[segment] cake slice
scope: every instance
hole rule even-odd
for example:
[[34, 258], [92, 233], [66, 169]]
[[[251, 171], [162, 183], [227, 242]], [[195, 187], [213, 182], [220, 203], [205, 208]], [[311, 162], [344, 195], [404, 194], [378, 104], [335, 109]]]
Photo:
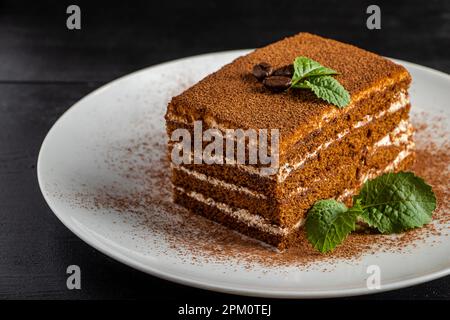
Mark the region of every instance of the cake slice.
[[[171, 164], [174, 198], [175, 202], [210, 219], [281, 249], [288, 247], [293, 240], [294, 235], [304, 222], [308, 210], [317, 200], [331, 198], [351, 202], [351, 198], [365, 181], [389, 171], [406, 170], [414, 161], [413, 129], [409, 121], [410, 104], [407, 91], [412, 79], [405, 68], [382, 57], [350, 45], [306, 33], [301, 33], [252, 52], [235, 60], [171, 100], [165, 117], [169, 139], [169, 157], [173, 160], [173, 149], [176, 144], [171, 138], [177, 129], [183, 129], [195, 135], [195, 123], [201, 123], [203, 131], [213, 129], [224, 134], [231, 129], [278, 130], [277, 165], [271, 175], [263, 172], [266, 164], [249, 162], [247, 147], [246, 163], [227, 162], [211, 164], [189, 162]], [[344, 108], [339, 108], [318, 98], [309, 90], [290, 90], [276, 94], [264, 87], [252, 73], [252, 68], [263, 61], [277, 69], [291, 64], [297, 56], [307, 57], [339, 72], [334, 78], [340, 82], [351, 95], [350, 103]]]

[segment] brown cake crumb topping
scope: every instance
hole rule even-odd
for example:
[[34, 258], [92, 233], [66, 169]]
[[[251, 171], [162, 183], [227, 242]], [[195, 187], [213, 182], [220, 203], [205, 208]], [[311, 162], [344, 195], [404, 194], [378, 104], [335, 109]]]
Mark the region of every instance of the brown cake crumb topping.
[[314, 60], [327, 67], [334, 69], [339, 73], [335, 78], [341, 83], [354, 99], [361, 93], [371, 88], [382, 87], [388, 82], [392, 84], [410, 78], [406, 69], [382, 57], [359, 48], [333, 40], [306, 33], [301, 33], [292, 37], [286, 38], [237, 59], [232, 63], [211, 74], [195, 85], [180, 95], [173, 98], [168, 108], [167, 117], [174, 115], [184, 117], [190, 120], [208, 118], [228, 128], [239, 128], [246, 129], [251, 128], [280, 129], [282, 140], [302, 130], [308, 132], [310, 123], [319, 121], [322, 115], [337, 108], [317, 98], [313, 93], [306, 90], [297, 90], [275, 94], [265, 88], [251, 73], [254, 65], [263, 62], [267, 62], [275, 69], [292, 64], [296, 56], [304, 56]]

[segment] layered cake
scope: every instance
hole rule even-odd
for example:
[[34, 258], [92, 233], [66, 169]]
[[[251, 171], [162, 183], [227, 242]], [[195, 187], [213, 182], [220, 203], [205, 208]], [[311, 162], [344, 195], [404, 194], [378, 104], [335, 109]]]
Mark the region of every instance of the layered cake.
[[[168, 156], [173, 160], [173, 149], [178, 145], [172, 138], [176, 129], [183, 129], [195, 135], [195, 123], [201, 123], [201, 130], [214, 129], [225, 137], [228, 130], [265, 129], [270, 137], [273, 128], [279, 131], [279, 143], [276, 149], [268, 149], [270, 153], [277, 152], [277, 162], [272, 171], [262, 169], [267, 167], [267, 163], [250, 163], [248, 145], [245, 163], [223, 160], [212, 163], [189, 161], [182, 163], [171, 161], [174, 201], [184, 207], [246, 235], [281, 249], [288, 247], [303, 224], [309, 208], [320, 199], [334, 198], [348, 203], [364, 182], [385, 172], [406, 170], [414, 161], [413, 129], [409, 121], [410, 104], [407, 91], [412, 79], [405, 68], [382, 57], [350, 45], [306, 33], [301, 33], [252, 52], [233, 61], [171, 100], [165, 115], [169, 140]], [[338, 72], [335, 77], [350, 94], [350, 101], [346, 107], [340, 108], [318, 98], [310, 90], [289, 90], [275, 93], [264, 86], [252, 73], [254, 66], [265, 62], [275, 69], [290, 66], [297, 56], [307, 57]], [[194, 160], [193, 151], [183, 159]], [[208, 143], [203, 141], [201, 147]]]

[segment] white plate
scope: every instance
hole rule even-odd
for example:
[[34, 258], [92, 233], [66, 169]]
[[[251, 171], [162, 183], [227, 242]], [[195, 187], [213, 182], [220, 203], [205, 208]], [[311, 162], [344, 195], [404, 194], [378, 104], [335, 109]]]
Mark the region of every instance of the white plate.
[[[85, 188], [108, 184], [121, 178], [105, 164], [111, 154], [111, 146], [119, 144], [145, 132], [162, 133], [165, 125], [163, 117], [168, 100], [216, 69], [249, 51], [244, 50], [201, 55], [158, 65], [128, 75], [112, 82], [93, 92], [78, 102], [57, 121], [43, 142], [38, 159], [38, 178], [43, 195], [56, 216], [75, 234], [89, 244], [109, 256], [132, 267], [161, 278], [196, 287], [244, 295], [293, 298], [306, 297], [333, 297], [375, 293], [366, 286], [367, 266], [374, 264], [381, 267], [381, 291], [391, 290], [420, 283], [450, 274], [450, 240], [444, 236], [437, 238], [439, 245], [421, 244], [405, 253], [380, 253], [376, 255], [365, 255], [355, 262], [338, 261], [328, 273], [314, 268], [313, 270], [285, 267], [284, 273], [257, 266], [249, 269], [232, 259], [226, 262], [206, 261], [202, 264], [192, 264], [173, 253], [161, 235], [148, 233], [144, 228], [136, 227], [135, 221], [120, 218], [120, 214], [111, 210], [106, 214], [93, 213], [91, 209], [76, 204], [68, 195], [80, 192]], [[411, 90], [413, 112], [418, 113], [425, 110], [429, 113], [448, 117], [450, 77], [443, 73], [407, 62], [398, 61], [410, 70], [414, 80]], [[142, 119], [146, 119], [148, 125], [142, 125]]]

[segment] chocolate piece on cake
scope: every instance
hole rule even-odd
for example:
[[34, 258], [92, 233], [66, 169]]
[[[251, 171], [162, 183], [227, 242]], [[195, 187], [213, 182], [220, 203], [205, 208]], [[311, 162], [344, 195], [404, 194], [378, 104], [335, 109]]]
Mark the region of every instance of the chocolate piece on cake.
[[[413, 129], [409, 121], [410, 104], [407, 91], [412, 78], [405, 68], [382, 57], [350, 45], [306, 33], [301, 33], [252, 52], [235, 60], [171, 100], [166, 114], [167, 132], [170, 138], [175, 129], [183, 128], [192, 132], [195, 120], [202, 121], [203, 129], [216, 128], [222, 132], [228, 129], [279, 129], [279, 166], [274, 175], [261, 174], [261, 164], [171, 164], [175, 202], [195, 212], [249, 236], [263, 241], [280, 249], [288, 247], [298, 229], [302, 226], [308, 210], [317, 200], [331, 198], [348, 202], [366, 180], [390, 171], [406, 170], [414, 161]], [[309, 90], [290, 90], [280, 93], [270, 92], [252, 73], [254, 66], [263, 62], [270, 64], [274, 70], [291, 65], [297, 56], [305, 56], [339, 72], [335, 77], [351, 95], [351, 101], [346, 107], [341, 109], [318, 98]], [[173, 140], [169, 145], [169, 158], [174, 144]]]

